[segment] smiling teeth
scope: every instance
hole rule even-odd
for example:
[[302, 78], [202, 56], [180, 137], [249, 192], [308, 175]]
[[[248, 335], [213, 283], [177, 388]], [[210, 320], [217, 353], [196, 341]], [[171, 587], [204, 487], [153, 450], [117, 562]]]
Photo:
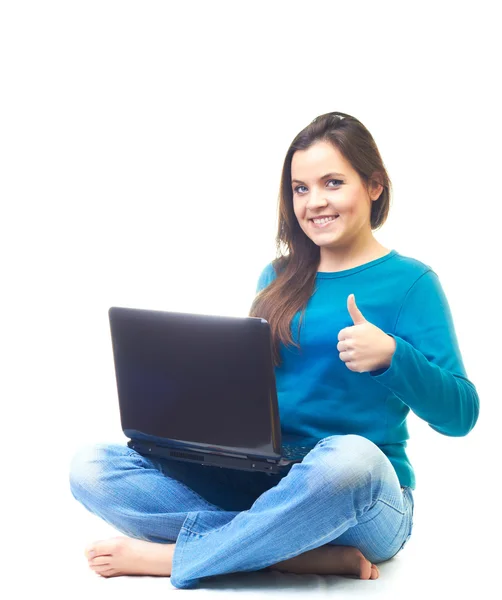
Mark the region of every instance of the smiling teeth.
[[337, 217], [334, 216], [332, 217], [320, 219], [313, 219], [313, 222], [317, 224], [322, 224], [329, 221], [333, 220]]

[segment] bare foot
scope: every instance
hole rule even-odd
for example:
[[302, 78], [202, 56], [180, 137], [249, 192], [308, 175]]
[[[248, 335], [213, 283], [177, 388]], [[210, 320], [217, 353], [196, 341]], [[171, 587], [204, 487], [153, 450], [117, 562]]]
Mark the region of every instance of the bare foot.
[[[126, 537], [116, 537], [105, 541], [96, 542], [87, 548], [85, 552], [90, 567], [94, 572], [103, 577], [112, 577], [126, 575], [170, 576], [175, 545], [174, 543], [159, 544]], [[361, 579], [376, 579], [380, 576], [377, 566], [370, 563], [357, 548], [346, 546], [334, 546], [326, 545], [271, 566], [266, 569], [301, 574], [327, 574], [355, 576]]]
[[365, 558], [363, 554], [355, 547], [325, 545], [284, 561], [272, 565], [266, 570], [275, 570], [300, 574], [325, 574], [353, 576], [366, 580], [371, 579], [376, 579], [380, 576], [378, 568]]
[[89, 546], [85, 552], [90, 568], [102, 577], [111, 577], [125, 575], [139, 575], [170, 576], [175, 545], [174, 543], [159, 544], [126, 537], [117, 537], [104, 541], [99, 541]]

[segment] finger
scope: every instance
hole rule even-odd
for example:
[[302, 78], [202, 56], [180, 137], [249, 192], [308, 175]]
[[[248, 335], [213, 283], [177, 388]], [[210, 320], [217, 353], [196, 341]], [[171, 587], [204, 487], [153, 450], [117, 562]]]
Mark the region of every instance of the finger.
[[367, 322], [365, 318], [357, 306], [355, 300], [354, 294], [350, 294], [348, 297], [347, 304], [348, 311], [355, 325]]
[[347, 327], [339, 331], [338, 337], [338, 341], [342, 341], [351, 337], [352, 327]]
[[339, 341], [337, 345], [337, 349], [339, 352], [343, 352], [349, 350], [347, 341]]
[[354, 372], [358, 372], [359, 370], [356, 362], [354, 361], [347, 361], [346, 363], [345, 361], [345, 366], [350, 370]]
[[341, 360], [346, 363], [352, 359], [353, 357], [353, 352], [351, 351], [344, 351], [339, 354]]

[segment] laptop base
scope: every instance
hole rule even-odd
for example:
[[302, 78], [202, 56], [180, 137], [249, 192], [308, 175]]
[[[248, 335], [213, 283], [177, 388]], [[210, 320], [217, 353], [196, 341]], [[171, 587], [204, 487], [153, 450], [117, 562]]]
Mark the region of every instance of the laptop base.
[[194, 450], [168, 448], [143, 441], [129, 440], [127, 444], [130, 448], [145, 456], [156, 456], [162, 458], [171, 459], [179, 461], [195, 463], [207, 466], [214, 466], [247, 471], [264, 472], [271, 474], [279, 474], [296, 462], [301, 462], [294, 460], [287, 460], [282, 458], [275, 463], [264, 460], [252, 459], [245, 457], [242, 458], [218, 454], [207, 453], [200, 453]]

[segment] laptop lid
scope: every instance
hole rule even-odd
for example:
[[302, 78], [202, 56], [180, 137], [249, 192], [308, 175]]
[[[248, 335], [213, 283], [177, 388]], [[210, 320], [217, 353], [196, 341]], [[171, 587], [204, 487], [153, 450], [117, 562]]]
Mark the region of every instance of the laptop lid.
[[252, 317], [234, 317], [111, 307], [109, 314], [122, 428], [126, 436], [163, 445], [204, 449], [233, 454], [280, 458], [281, 436], [269, 325], [264, 319]]

